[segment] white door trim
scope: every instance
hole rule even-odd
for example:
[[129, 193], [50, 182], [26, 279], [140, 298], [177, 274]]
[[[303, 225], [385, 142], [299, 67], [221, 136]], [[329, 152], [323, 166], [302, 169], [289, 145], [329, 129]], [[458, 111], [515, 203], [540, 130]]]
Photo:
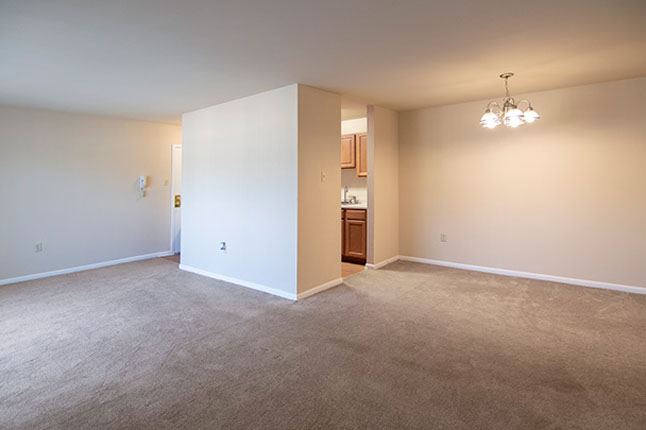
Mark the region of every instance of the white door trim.
[[175, 156], [175, 150], [177, 147], [182, 148], [182, 144], [171, 144], [171, 161], [170, 184], [170, 246], [170, 250], [171, 254], [174, 253], [174, 214], [174, 201], [175, 189], [174, 172], [176, 167], [175, 164], [176, 163]]

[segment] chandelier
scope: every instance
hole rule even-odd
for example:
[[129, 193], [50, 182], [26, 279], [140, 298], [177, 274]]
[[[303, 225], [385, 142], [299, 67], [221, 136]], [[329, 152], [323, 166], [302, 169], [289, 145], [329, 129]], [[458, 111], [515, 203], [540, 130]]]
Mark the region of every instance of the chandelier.
[[[513, 97], [510, 96], [508, 83], [508, 79], [514, 75], [512, 72], [500, 74], [500, 78], [505, 79], [505, 86], [506, 96], [503, 101], [502, 107], [495, 101], [490, 101], [484, 113], [481, 118], [480, 123], [483, 127], [492, 129], [502, 123], [508, 127], [516, 128], [526, 123], [532, 123], [540, 118], [539, 114], [533, 109], [529, 100], [523, 99], [516, 103]], [[519, 107], [524, 101], [528, 106], [522, 111]]]

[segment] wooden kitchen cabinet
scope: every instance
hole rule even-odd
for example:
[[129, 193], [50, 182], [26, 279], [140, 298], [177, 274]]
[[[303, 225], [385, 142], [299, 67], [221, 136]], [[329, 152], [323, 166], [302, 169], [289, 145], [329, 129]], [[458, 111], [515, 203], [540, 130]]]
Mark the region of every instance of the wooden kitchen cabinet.
[[368, 139], [367, 133], [361, 133], [359, 134], [353, 134], [343, 135], [341, 139], [341, 169], [352, 169], [356, 168], [357, 177], [367, 177], [368, 168], [367, 165]]
[[344, 209], [342, 212], [342, 260], [345, 261], [365, 264], [367, 256], [367, 211], [364, 209]]
[[356, 150], [355, 135], [351, 134], [352, 135], [343, 135], [341, 139], [341, 168], [343, 169], [356, 167]]
[[341, 244], [341, 253], [343, 259], [345, 252], [345, 210], [341, 208], [341, 233], [342, 237]]
[[368, 137], [366, 133], [356, 134], [356, 168], [358, 177], [367, 177], [368, 170], [367, 161], [368, 141]]

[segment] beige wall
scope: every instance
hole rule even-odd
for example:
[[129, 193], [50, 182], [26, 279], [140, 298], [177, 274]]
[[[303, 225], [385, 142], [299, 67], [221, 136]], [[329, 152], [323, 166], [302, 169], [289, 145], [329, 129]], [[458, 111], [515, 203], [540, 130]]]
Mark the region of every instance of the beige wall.
[[[646, 98], [646, 78], [640, 78], [523, 95], [530, 99], [542, 118], [539, 122], [516, 129], [501, 127], [491, 130], [481, 128], [478, 122], [487, 101], [404, 112], [400, 116], [400, 255], [589, 280], [646, 287]], [[440, 242], [440, 233], [447, 234], [448, 242]]]
[[349, 120], [345, 120], [341, 121], [341, 134], [345, 134], [366, 133], [367, 131], [367, 116], [362, 118], [358, 118]]
[[[340, 278], [341, 270], [341, 250], [340, 211], [338, 190], [341, 184], [340, 153], [340, 129], [341, 111], [340, 96], [299, 84], [298, 89], [298, 282], [298, 294]], [[326, 177], [324, 182], [321, 176], [322, 172]]]
[[378, 265], [389, 259], [396, 257], [399, 253], [399, 167], [398, 116], [397, 112], [376, 106], [368, 106], [368, 203], [368, 253], [367, 264]]
[[[181, 144], [181, 130], [179, 126], [40, 110], [0, 107], [0, 193], [3, 203], [0, 227], [0, 283], [9, 279], [168, 251], [170, 244], [170, 187], [163, 182], [170, 179], [171, 144]], [[150, 177], [146, 198], [138, 199], [138, 179], [141, 174]], [[36, 253], [34, 245], [43, 242], [44, 251]]]

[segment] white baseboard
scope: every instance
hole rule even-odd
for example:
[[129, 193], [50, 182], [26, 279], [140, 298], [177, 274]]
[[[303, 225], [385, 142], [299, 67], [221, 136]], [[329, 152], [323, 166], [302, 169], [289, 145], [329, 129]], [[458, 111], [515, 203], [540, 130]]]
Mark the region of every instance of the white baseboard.
[[288, 292], [271, 287], [256, 283], [235, 278], [211, 272], [190, 266], [181, 263], [178, 267], [182, 270], [215, 279], [220, 280], [241, 286], [267, 293], [291, 300], [296, 301], [298, 298], [297, 294]]
[[333, 280], [313, 288], [297, 294], [297, 300], [301, 300], [305, 298], [321, 292], [339, 285], [343, 283], [343, 278], [339, 278], [334, 280]]
[[154, 253], [130, 257], [119, 259], [96, 263], [51, 271], [5, 279], [0, 280], [0, 285], [4, 285], [21, 282], [38, 279], [55, 276], [94, 269], [120, 264], [154, 258], [173, 255], [172, 251], [162, 251]]
[[399, 256], [395, 256], [388, 259], [387, 259], [375, 264], [367, 264], [364, 266], [368, 269], [375, 270], [373, 269], [378, 269], [396, 261], [397, 261], [401, 258]]
[[587, 287], [613, 290], [641, 294], [646, 294], [646, 288], [605, 282], [587, 280], [550, 275], [519, 271], [458, 263], [407, 256], [399, 256], [400, 260], [436, 265], [455, 268], [509, 276], [533, 279], [563, 283]]
[[300, 300], [336, 286], [343, 283], [343, 279], [339, 278], [328, 282], [298, 294], [291, 293], [264, 285], [227, 276], [211, 272], [182, 264], [178, 267], [183, 270], [211, 278], [224, 281], [244, 287], [274, 295], [294, 301]]

